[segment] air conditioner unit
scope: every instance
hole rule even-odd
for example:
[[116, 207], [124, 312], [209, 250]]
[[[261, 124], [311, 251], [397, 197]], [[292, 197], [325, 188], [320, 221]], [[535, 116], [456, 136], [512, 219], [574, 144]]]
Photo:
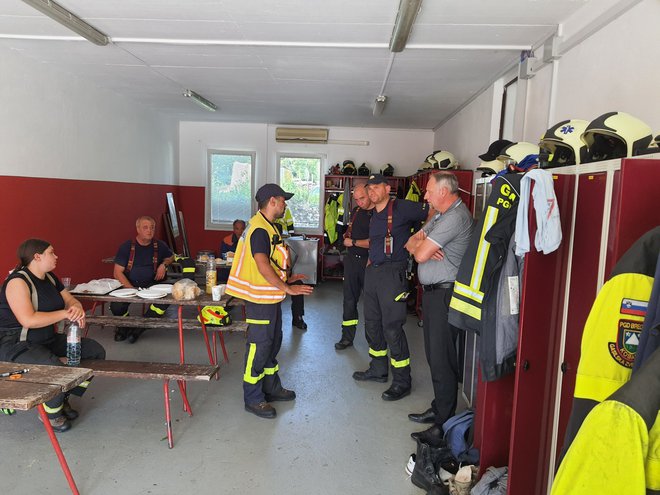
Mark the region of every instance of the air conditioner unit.
[[323, 144], [328, 142], [328, 129], [316, 128], [298, 128], [278, 127], [276, 130], [276, 142], [303, 143], [318, 143]]

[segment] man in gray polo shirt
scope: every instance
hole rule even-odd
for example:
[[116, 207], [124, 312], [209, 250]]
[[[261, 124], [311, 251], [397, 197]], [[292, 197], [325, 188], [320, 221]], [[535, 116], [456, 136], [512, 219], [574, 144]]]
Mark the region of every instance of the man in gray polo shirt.
[[443, 436], [442, 424], [456, 413], [458, 381], [460, 374], [457, 352], [458, 329], [448, 323], [448, 311], [453, 289], [453, 283], [473, 231], [473, 222], [470, 212], [459, 197], [457, 176], [449, 172], [439, 172], [429, 178], [425, 199], [438, 213], [408, 240], [406, 247], [418, 263], [418, 279], [423, 288], [423, 313], [425, 352], [430, 367], [434, 393], [434, 398], [429, 409], [421, 414], [409, 414], [410, 420], [422, 423], [435, 423], [428, 430], [413, 433], [412, 437], [434, 446], [439, 446]]

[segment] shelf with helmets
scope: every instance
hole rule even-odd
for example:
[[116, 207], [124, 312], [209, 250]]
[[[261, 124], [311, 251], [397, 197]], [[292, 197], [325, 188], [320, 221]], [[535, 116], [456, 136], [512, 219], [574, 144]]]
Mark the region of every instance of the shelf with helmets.
[[[350, 213], [356, 205], [352, 197], [352, 192], [355, 186], [366, 183], [370, 175], [370, 170], [364, 163], [357, 168], [352, 160], [345, 160], [342, 165], [338, 164], [330, 168], [331, 173], [324, 176], [324, 241], [319, 258], [319, 269], [321, 280], [343, 280], [343, 258], [345, 251], [342, 240], [349, 221]], [[381, 171], [386, 174], [388, 183], [391, 187], [391, 195], [404, 199], [408, 180], [407, 177], [393, 175], [394, 168], [389, 164], [385, 164]]]

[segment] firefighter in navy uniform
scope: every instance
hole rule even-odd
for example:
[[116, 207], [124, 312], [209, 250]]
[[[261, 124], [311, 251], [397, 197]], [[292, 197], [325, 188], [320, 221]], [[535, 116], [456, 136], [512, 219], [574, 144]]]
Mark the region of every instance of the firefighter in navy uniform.
[[278, 373], [277, 355], [281, 346], [282, 332], [281, 302], [286, 296], [311, 294], [313, 289], [305, 285], [289, 285], [286, 281], [292, 282], [297, 280], [296, 276], [288, 278], [289, 262], [288, 250], [274, 224], [277, 219], [283, 217], [287, 201], [293, 194], [285, 192], [277, 184], [266, 184], [257, 191], [256, 198], [259, 210], [250, 220], [246, 230], [238, 243], [226, 290], [227, 294], [246, 301], [246, 320], [248, 325], [243, 384], [245, 410], [262, 418], [274, 418], [277, 412], [268, 402], [295, 400], [295, 392], [283, 388]]
[[369, 253], [369, 227], [373, 206], [366, 189], [366, 185], [360, 184], [353, 189], [353, 197], [357, 204], [351, 213], [349, 226], [344, 238], [343, 243], [347, 250], [344, 260], [342, 335], [340, 341], [335, 343], [335, 349], [342, 350], [353, 345], [358, 321], [358, 311], [357, 306], [364, 284], [365, 270]]
[[[137, 236], [133, 239], [125, 242], [120, 246], [115, 256], [113, 274], [114, 278], [120, 281], [125, 288], [146, 288], [166, 277], [167, 268], [174, 260], [174, 255], [168, 246], [162, 241], [155, 239], [155, 220], [149, 216], [141, 216], [136, 221]], [[131, 343], [135, 343], [145, 329], [124, 327], [116, 329], [114, 341], [122, 341], [127, 339]], [[151, 304], [145, 313], [144, 317], [162, 317], [169, 305], [157, 304]], [[111, 312], [117, 316], [128, 316], [129, 303], [113, 302], [110, 306]]]
[[379, 173], [370, 176], [367, 182], [367, 190], [370, 199], [374, 204], [369, 232], [369, 262], [365, 271], [364, 299], [365, 327], [371, 361], [367, 371], [356, 371], [353, 375], [354, 380], [365, 381], [387, 382], [388, 373], [387, 353], [389, 348], [393, 377], [392, 386], [382, 394], [383, 400], [394, 401], [409, 395], [411, 388], [410, 359], [407, 340], [403, 328], [407, 316], [406, 299], [409, 290], [406, 272], [408, 261], [408, 254], [404, 247], [414, 229], [429, 216], [429, 204], [390, 198], [390, 187], [385, 177]]

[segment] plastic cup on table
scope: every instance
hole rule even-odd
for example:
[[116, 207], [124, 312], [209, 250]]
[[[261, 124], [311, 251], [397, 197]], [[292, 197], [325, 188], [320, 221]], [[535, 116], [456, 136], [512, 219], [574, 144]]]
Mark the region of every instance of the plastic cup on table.
[[222, 296], [224, 295], [226, 287], [226, 284], [219, 284], [221, 285], [216, 285], [212, 287], [212, 300], [216, 302], [221, 300]]
[[62, 283], [66, 289], [69, 289], [71, 285], [71, 278], [69, 277], [62, 277], [61, 280]]

